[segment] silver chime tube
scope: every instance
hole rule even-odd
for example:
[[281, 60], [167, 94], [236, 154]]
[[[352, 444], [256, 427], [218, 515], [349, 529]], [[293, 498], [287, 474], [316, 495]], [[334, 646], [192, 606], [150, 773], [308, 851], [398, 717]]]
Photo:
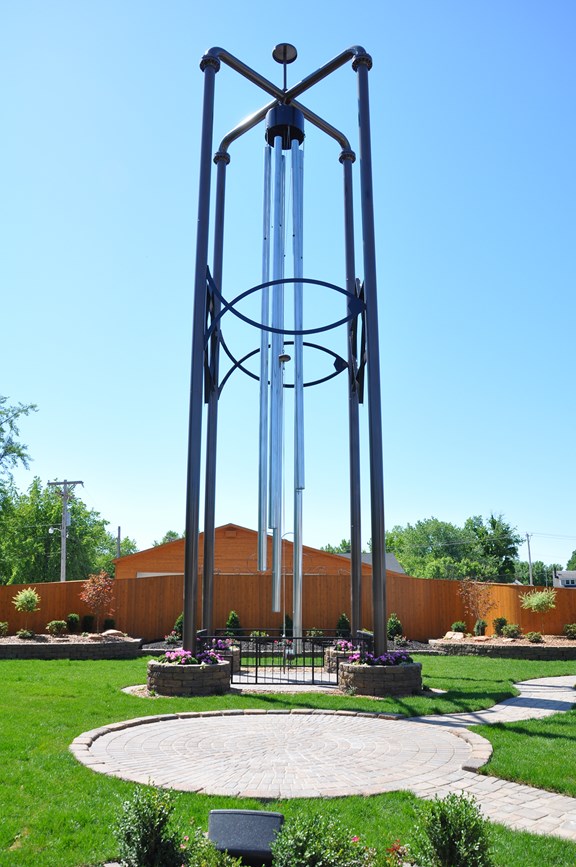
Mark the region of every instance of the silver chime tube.
[[[259, 417], [259, 482], [258, 505], [258, 571], [265, 571], [267, 567], [267, 544], [268, 468], [269, 395], [268, 387], [269, 373], [269, 332], [265, 330], [269, 323], [269, 286], [262, 289], [261, 300], [261, 323], [264, 328], [261, 332], [260, 359], [260, 394]], [[263, 236], [262, 257], [262, 283], [269, 282], [270, 266], [271, 161], [271, 148], [266, 145], [264, 154]]]
[[[304, 460], [303, 341], [302, 334], [295, 334], [294, 341], [294, 534], [293, 557], [293, 634], [298, 637], [302, 635], [302, 594], [303, 572], [302, 542], [303, 492], [305, 485]], [[296, 280], [303, 277], [303, 152], [295, 139], [291, 144], [292, 158], [292, 199], [293, 221], [293, 258], [294, 276]], [[294, 331], [303, 331], [303, 283], [294, 282]]]
[[[272, 596], [272, 612], [281, 612], [282, 555], [283, 432], [283, 394], [284, 348], [282, 331], [284, 327], [284, 286], [281, 282], [273, 286], [272, 305], [272, 327], [279, 330], [272, 333], [271, 344], [271, 403], [270, 434], [270, 481], [269, 524], [273, 532]], [[274, 140], [274, 200], [273, 223], [273, 280], [282, 280], [284, 276], [284, 225], [285, 195], [285, 162], [282, 150], [282, 137], [277, 135]]]

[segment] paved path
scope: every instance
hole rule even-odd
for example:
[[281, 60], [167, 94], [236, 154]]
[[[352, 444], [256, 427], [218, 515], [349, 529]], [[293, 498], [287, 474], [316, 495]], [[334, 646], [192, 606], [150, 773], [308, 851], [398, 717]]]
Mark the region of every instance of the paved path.
[[85, 733], [70, 746], [77, 758], [93, 770], [134, 781], [201, 793], [271, 799], [375, 794], [406, 789], [421, 797], [443, 796], [451, 792], [473, 793], [486, 817], [515, 828], [576, 839], [576, 799], [474, 773], [492, 754], [487, 740], [466, 730], [467, 725], [489, 722], [506, 722], [568, 710], [574, 702], [575, 676], [532, 680], [518, 685], [520, 696], [478, 713], [401, 719], [379, 714], [297, 709], [289, 711], [254, 710], [169, 714], [126, 721]]

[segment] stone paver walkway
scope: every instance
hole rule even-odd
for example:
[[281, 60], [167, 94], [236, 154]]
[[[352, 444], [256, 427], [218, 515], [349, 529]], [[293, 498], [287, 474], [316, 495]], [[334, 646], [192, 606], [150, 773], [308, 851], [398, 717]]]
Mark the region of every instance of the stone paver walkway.
[[518, 685], [520, 695], [484, 712], [403, 719], [377, 714], [297, 709], [289, 711], [254, 710], [169, 714], [126, 721], [87, 732], [75, 740], [70, 748], [79, 760], [94, 770], [133, 781], [200, 793], [273, 799], [367, 795], [406, 789], [421, 797], [443, 796], [451, 792], [473, 793], [486, 817], [514, 828], [576, 839], [576, 799], [474, 773], [492, 754], [489, 742], [464, 727], [491, 721], [506, 722], [568, 710], [574, 704], [576, 676], [534, 680]]

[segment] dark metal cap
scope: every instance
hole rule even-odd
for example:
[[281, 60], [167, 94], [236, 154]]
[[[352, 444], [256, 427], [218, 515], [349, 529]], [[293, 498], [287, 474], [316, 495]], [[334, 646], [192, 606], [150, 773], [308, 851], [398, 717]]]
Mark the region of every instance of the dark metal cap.
[[291, 105], [278, 104], [266, 114], [266, 140], [269, 145], [274, 146], [274, 139], [280, 135], [282, 138], [282, 148], [285, 150], [290, 149], [293, 140], [297, 140], [299, 144], [302, 144], [304, 137], [304, 117], [302, 112], [298, 109]]

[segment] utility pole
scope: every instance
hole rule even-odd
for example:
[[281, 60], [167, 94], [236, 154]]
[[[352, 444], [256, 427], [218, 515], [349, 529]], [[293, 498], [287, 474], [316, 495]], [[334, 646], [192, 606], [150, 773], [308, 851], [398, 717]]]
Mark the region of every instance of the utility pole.
[[57, 492], [62, 498], [62, 511], [61, 536], [61, 558], [60, 579], [61, 583], [66, 581], [66, 548], [67, 530], [70, 523], [70, 519], [68, 509], [68, 502], [71, 488], [76, 485], [83, 485], [83, 481], [69, 481], [65, 479], [64, 481], [48, 482], [48, 485], [55, 487]]
[[533, 580], [532, 563], [531, 559], [530, 540], [530, 536], [527, 531], [526, 537], [528, 553], [529, 573], [529, 582], [530, 586], [533, 586]]

